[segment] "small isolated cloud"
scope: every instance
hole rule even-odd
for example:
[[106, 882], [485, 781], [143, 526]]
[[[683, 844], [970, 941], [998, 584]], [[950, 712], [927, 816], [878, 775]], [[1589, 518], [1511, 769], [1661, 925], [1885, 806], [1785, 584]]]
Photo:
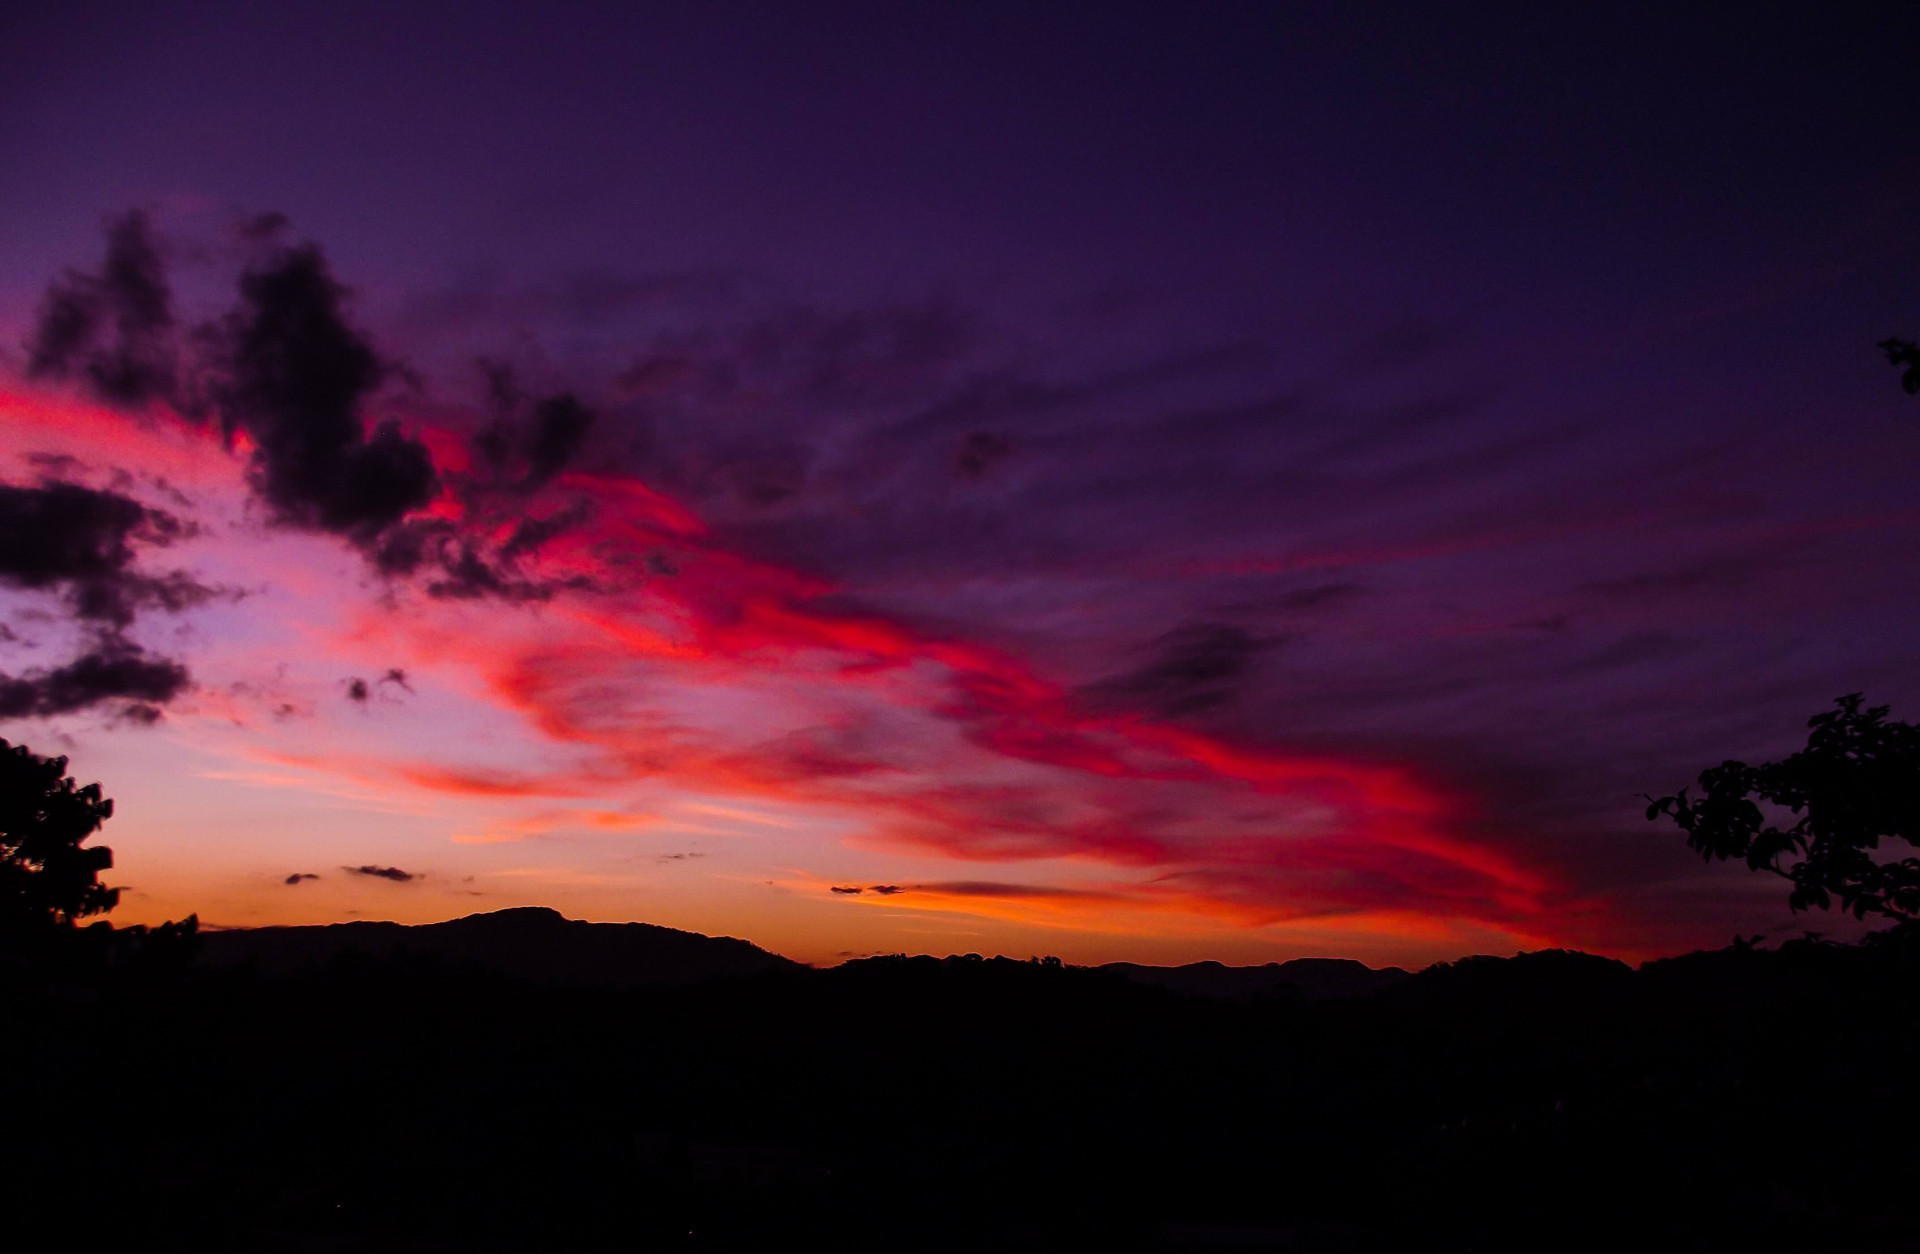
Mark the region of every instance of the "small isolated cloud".
[[399, 883], [409, 882], [417, 878], [416, 874], [407, 872], [396, 867], [382, 867], [374, 865], [363, 865], [356, 867], [343, 867], [342, 869], [354, 875], [385, 879]]
[[654, 861], [662, 863], [705, 857], [704, 853], [696, 851], [687, 851], [678, 853], [659, 855]]
[[889, 896], [903, 892], [908, 890], [900, 886], [887, 884], [870, 886], [868, 890], [876, 895]]
[[858, 895], [862, 893], [862, 888], [858, 886], [833, 886], [829, 889], [831, 893], [845, 895]]
[[381, 687], [390, 685], [410, 694], [414, 693], [405, 670], [390, 667], [380, 678], [370, 681], [360, 677], [351, 677], [345, 681], [345, 694], [348, 700], [357, 704], [364, 704], [370, 701]]
[[1089, 900], [1101, 901], [1114, 899], [1114, 893], [1028, 884], [987, 881], [949, 881], [916, 885], [919, 890], [944, 896], [1016, 900], [1025, 899]]
[[288, 875], [283, 882], [289, 886], [296, 886], [305, 881], [313, 881], [321, 878], [318, 874], [310, 873], [296, 873]]
[[150, 703], [136, 701], [122, 707], [117, 717], [118, 721], [128, 722], [143, 726], [151, 726], [159, 722], [164, 716], [164, 712], [157, 706]]

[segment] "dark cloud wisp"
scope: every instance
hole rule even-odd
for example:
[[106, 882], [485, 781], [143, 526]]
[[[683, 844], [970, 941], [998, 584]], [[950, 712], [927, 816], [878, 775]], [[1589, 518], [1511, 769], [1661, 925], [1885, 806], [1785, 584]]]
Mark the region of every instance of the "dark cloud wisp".
[[170, 513], [146, 506], [126, 495], [59, 481], [48, 481], [36, 486], [0, 485], [0, 583], [31, 590], [59, 590], [76, 617], [124, 629], [142, 607], [177, 612], [200, 604], [220, 594], [180, 571], [154, 577], [135, 569], [136, 547], [164, 548], [191, 533], [191, 526]]
[[341, 868], [353, 875], [383, 879], [399, 883], [410, 882], [420, 877], [416, 874], [407, 872], [397, 867], [384, 867], [368, 864], [355, 867], [351, 866]]
[[389, 668], [383, 675], [372, 681], [357, 676], [344, 680], [345, 692], [348, 700], [357, 704], [364, 704], [371, 700], [382, 686], [392, 686], [410, 694], [414, 693], [406, 671], [400, 668]]
[[0, 718], [43, 717], [69, 713], [112, 700], [129, 701], [121, 713], [141, 723], [157, 721], [160, 707], [173, 700], [190, 686], [190, 675], [182, 664], [167, 658], [149, 655], [137, 645], [116, 637], [106, 637], [92, 649], [65, 665], [16, 677], [0, 674]]
[[[369, 553], [377, 571], [387, 578], [425, 577], [427, 594], [442, 600], [473, 600], [490, 597], [521, 603], [548, 601], [561, 590], [592, 590], [593, 580], [579, 575], [556, 579], [537, 579], [523, 572], [518, 559], [566, 527], [554, 525], [556, 518], [530, 520], [517, 528], [505, 543], [491, 550], [465, 526], [443, 519], [414, 519], [393, 527]], [[552, 527], [545, 535], [527, 535], [526, 528]]]
[[500, 416], [474, 439], [475, 452], [498, 474], [518, 474], [517, 487], [527, 491], [546, 484], [575, 458], [596, 420], [596, 415], [571, 393], [558, 394], [537, 402], [525, 423], [515, 421], [510, 414], [520, 400], [518, 387], [506, 369], [497, 366], [488, 371], [489, 389]]
[[60, 481], [48, 481], [36, 486], [0, 485], [0, 585], [59, 594], [76, 620], [88, 626], [92, 641], [83, 653], [63, 665], [0, 677], [0, 717], [49, 717], [113, 701], [126, 701], [120, 713], [134, 721], [151, 724], [160, 718], [160, 709], [190, 687], [190, 674], [180, 662], [149, 654], [123, 635], [142, 608], [177, 613], [221, 595], [181, 570], [154, 576], [135, 567], [139, 548], [166, 547], [191, 532], [189, 524], [122, 494]]
[[79, 378], [97, 395], [113, 404], [131, 404], [174, 399], [178, 380], [171, 293], [154, 235], [146, 215], [134, 210], [109, 225], [105, 264], [96, 275], [71, 270], [48, 288], [28, 344], [28, 370], [30, 377]]
[[1275, 645], [1275, 641], [1233, 624], [1193, 623], [1168, 632], [1154, 642], [1152, 659], [1137, 669], [1090, 686], [1086, 694], [1099, 704], [1115, 703], [1145, 707], [1161, 717], [1175, 718], [1204, 712], [1228, 703], [1252, 674], [1261, 656]]

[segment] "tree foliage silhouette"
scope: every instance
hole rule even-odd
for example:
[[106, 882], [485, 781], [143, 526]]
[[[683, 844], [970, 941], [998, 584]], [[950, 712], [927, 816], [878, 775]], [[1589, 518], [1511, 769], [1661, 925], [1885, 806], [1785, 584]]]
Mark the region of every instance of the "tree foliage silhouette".
[[1788, 901], [1793, 910], [1829, 909], [1835, 899], [1858, 919], [1873, 913], [1903, 924], [1920, 920], [1920, 858], [1882, 859], [1874, 855], [1884, 839], [1920, 846], [1920, 727], [1888, 720], [1889, 706], [1862, 708], [1861, 693], [1838, 698], [1837, 709], [1812, 717], [1807, 747], [1782, 760], [1753, 766], [1732, 759], [1700, 773], [1697, 801], [1683, 789], [1676, 795], [1649, 800], [1648, 820], [1670, 815], [1687, 834], [1688, 845], [1709, 860], [1744, 859], [1750, 868], [1778, 874], [1794, 883]]
[[45, 758], [0, 739], [0, 933], [13, 934], [70, 927], [76, 920], [112, 910], [120, 891], [99, 883], [98, 874], [112, 866], [112, 850], [103, 846], [82, 846], [112, 813], [112, 800], [103, 798], [98, 783], [80, 787], [66, 773], [66, 757]]
[[1890, 365], [1903, 369], [1901, 384], [1907, 394], [1920, 394], [1920, 345], [1896, 338], [1890, 338], [1879, 343]]

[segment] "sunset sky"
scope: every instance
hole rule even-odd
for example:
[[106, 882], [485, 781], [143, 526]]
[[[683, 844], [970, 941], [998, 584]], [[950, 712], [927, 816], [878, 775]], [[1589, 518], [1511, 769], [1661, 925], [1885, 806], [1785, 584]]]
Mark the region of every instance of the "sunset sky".
[[439, 919], [522, 904], [737, 936], [817, 964], [875, 951], [1053, 953], [1072, 961], [1257, 962], [1314, 954], [1405, 964], [1560, 944], [1636, 958], [1834, 923], [1788, 916], [1780, 882], [1701, 862], [1643, 806], [1724, 757], [1776, 757], [1803, 742], [1805, 719], [1848, 691], [1920, 718], [1920, 408], [1873, 346], [1920, 333], [1920, 23], [1885, 6], [1568, 15], [1560, 5], [1242, 5], [1183, 5], [186, 6], [7, 5], [0, 39], [0, 733], [105, 784], [122, 923], [198, 915], [209, 925]]

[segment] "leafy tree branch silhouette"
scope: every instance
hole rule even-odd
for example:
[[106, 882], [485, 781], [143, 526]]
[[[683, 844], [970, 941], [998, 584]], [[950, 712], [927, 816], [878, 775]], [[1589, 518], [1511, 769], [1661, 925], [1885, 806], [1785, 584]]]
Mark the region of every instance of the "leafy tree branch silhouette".
[[66, 774], [66, 757], [43, 758], [25, 747], [0, 740], [0, 934], [16, 936], [70, 928], [79, 919], [111, 911], [118, 902], [119, 890], [101, 884], [99, 874], [114, 864], [110, 847], [84, 844], [113, 813], [113, 801], [103, 797], [99, 783], [80, 786]]
[[1672, 818], [1687, 835], [1688, 845], [1708, 860], [1743, 859], [1750, 868], [1781, 876], [1793, 884], [1788, 903], [1793, 910], [1829, 909], [1837, 898], [1842, 910], [1864, 920], [1870, 913], [1903, 925], [1920, 921], [1920, 858], [1883, 859], [1875, 855], [1884, 840], [1920, 847], [1920, 727], [1888, 719], [1889, 706], [1865, 707], [1860, 693], [1839, 697], [1836, 709], [1811, 718], [1808, 746], [1784, 759], [1753, 766], [1732, 759], [1700, 773], [1698, 799], [1686, 792], [1648, 801], [1647, 819]]
[[1903, 370], [1901, 385], [1908, 394], [1920, 394], [1920, 346], [1912, 342], [1890, 337], [1878, 344], [1890, 364]]

